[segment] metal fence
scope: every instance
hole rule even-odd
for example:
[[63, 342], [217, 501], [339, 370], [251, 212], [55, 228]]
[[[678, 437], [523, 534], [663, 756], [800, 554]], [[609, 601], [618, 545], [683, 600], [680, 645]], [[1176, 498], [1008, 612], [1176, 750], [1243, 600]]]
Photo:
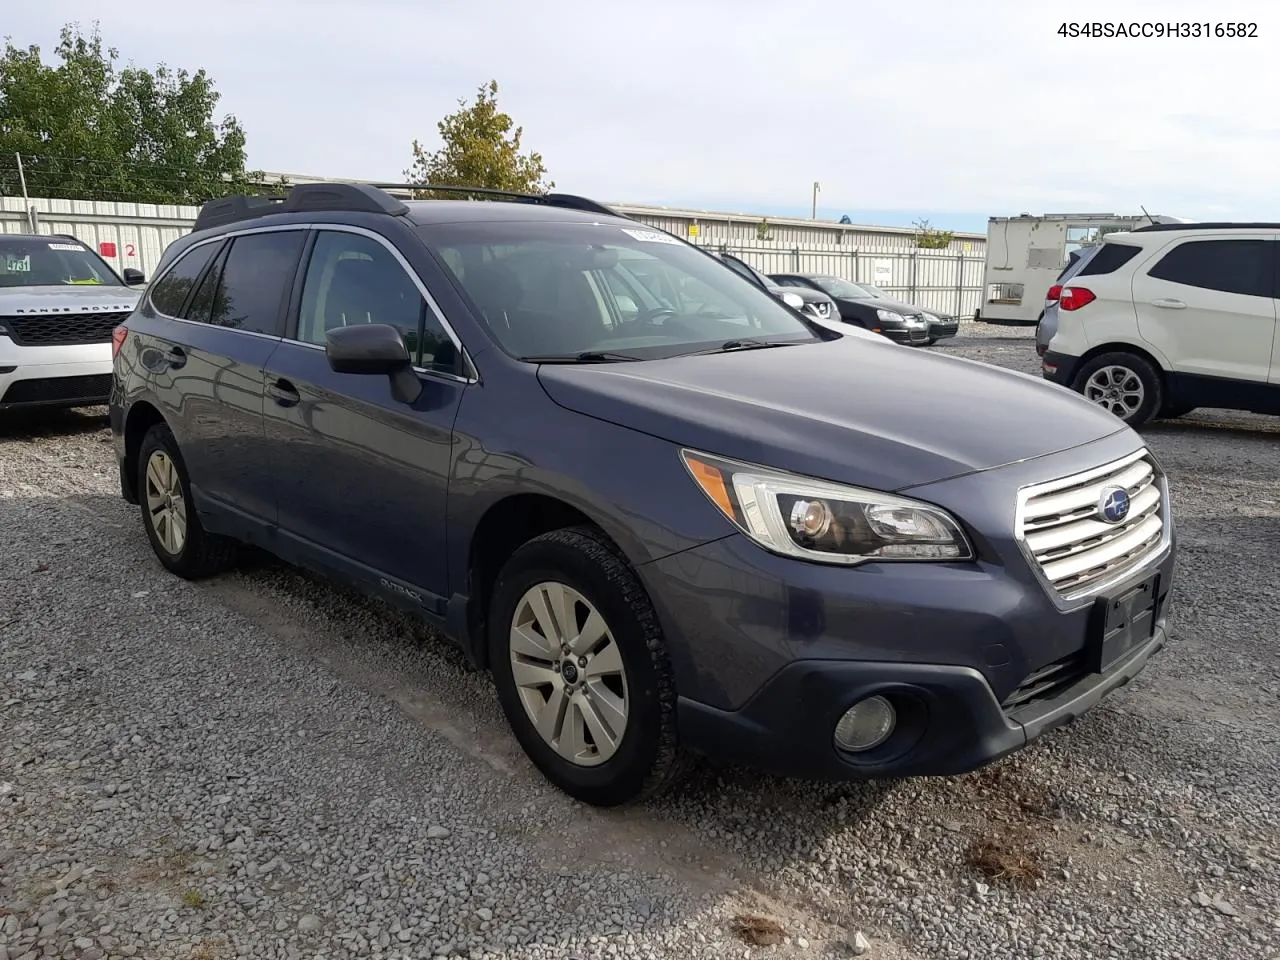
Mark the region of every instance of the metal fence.
[[751, 246], [711, 243], [705, 245], [737, 256], [765, 274], [807, 272], [828, 274], [852, 281], [872, 284], [892, 296], [943, 316], [971, 317], [980, 305], [984, 280], [984, 257], [980, 254], [930, 251], [923, 249], [905, 251], [828, 248], [820, 249], [795, 247], [786, 249], [760, 245]]
[[[944, 316], [971, 317], [981, 302], [984, 273], [983, 253], [915, 249], [905, 250], [832, 244], [784, 247], [769, 242], [750, 245], [728, 243], [714, 237], [690, 237], [691, 242], [735, 254], [766, 274], [785, 272], [819, 272], [874, 285], [893, 296]], [[161, 205], [89, 200], [45, 199], [0, 196], [0, 233], [38, 232], [44, 234], [71, 234], [100, 253], [117, 271], [130, 266], [151, 277], [166, 246], [192, 229], [199, 208], [193, 206]], [[649, 222], [645, 215], [635, 215], [637, 220]]]

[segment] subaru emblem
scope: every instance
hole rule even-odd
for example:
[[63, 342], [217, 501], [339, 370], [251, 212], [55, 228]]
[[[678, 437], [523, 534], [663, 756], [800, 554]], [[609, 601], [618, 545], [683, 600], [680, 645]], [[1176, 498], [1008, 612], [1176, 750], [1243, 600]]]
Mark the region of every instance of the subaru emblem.
[[1128, 515], [1131, 502], [1128, 493], [1122, 486], [1108, 486], [1101, 493], [1097, 507], [1097, 515], [1099, 519], [1109, 524], [1116, 524], [1122, 522]]

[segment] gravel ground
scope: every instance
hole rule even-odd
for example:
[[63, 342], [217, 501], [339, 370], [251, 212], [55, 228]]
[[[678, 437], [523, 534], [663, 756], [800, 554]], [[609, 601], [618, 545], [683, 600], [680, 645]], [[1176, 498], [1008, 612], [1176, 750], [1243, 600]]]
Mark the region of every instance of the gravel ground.
[[[1182, 545], [1172, 645], [1135, 681], [1082, 720], [1005, 762], [964, 778], [853, 786], [813, 785], [733, 770], [700, 771], [672, 797], [636, 810], [598, 812], [569, 801], [534, 774], [505, 728], [489, 683], [421, 629], [382, 607], [263, 560], [198, 586], [162, 574], [132, 509], [119, 500], [105, 421], [97, 412], [0, 419], [0, 731], [0, 959], [137, 957], [203, 960], [231, 957], [875, 957], [895, 960], [1116, 957], [1265, 960], [1280, 957], [1280, 666], [1275, 655], [1280, 529], [1280, 419], [1203, 413], [1144, 431], [1172, 477]], [[1029, 332], [977, 327], [938, 349], [1035, 373]], [[749, 914], [778, 924], [780, 945], [748, 945], [735, 919]]]

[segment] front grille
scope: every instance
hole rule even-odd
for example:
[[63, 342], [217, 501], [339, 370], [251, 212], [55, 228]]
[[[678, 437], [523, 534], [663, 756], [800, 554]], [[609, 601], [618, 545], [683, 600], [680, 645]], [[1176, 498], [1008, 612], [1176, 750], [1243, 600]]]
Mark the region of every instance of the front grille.
[[1084, 652], [1076, 652], [1051, 663], [1031, 673], [1005, 700], [1002, 705], [1006, 713], [1031, 704], [1052, 699], [1079, 681], [1087, 673]]
[[[1145, 562], [1164, 545], [1166, 530], [1165, 505], [1160, 473], [1148, 451], [1094, 470], [1022, 490], [1020, 497], [1017, 534], [1046, 580], [1063, 599], [1075, 599], [1089, 594]], [[1122, 488], [1129, 497], [1128, 513], [1117, 523], [1108, 522], [1101, 517], [1104, 493], [1116, 487]]]
[[106, 403], [111, 392], [112, 374], [93, 375], [21, 380], [14, 382], [0, 398], [0, 404], [46, 404], [80, 402]]
[[113, 328], [124, 322], [130, 314], [128, 310], [105, 312], [58, 313], [0, 317], [0, 325], [6, 329], [14, 343], [21, 346], [75, 345], [111, 342]]

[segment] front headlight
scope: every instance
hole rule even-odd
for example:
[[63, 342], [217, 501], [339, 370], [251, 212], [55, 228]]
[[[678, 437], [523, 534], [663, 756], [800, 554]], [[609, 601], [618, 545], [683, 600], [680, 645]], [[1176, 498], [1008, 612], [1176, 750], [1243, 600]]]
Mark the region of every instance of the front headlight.
[[927, 312], [922, 314], [924, 320], [928, 323], [935, 323], [939, 322], [939, 318], [935, 315]]
[[877, 315], [879, 320], [886, 322], [906, 322], [903, 315], [892, 311], [881, 309], [877, 309]]
[[820, 562], [849, 565], [870, 561], [953, 561], [974, 559], [973, 549], [955, 519], [938, 507], [890, 494], [809, 478], [685, 449], [680, 453], [693, 479], [712, 502], [731, 522], [762, 547], [778, 554]]

